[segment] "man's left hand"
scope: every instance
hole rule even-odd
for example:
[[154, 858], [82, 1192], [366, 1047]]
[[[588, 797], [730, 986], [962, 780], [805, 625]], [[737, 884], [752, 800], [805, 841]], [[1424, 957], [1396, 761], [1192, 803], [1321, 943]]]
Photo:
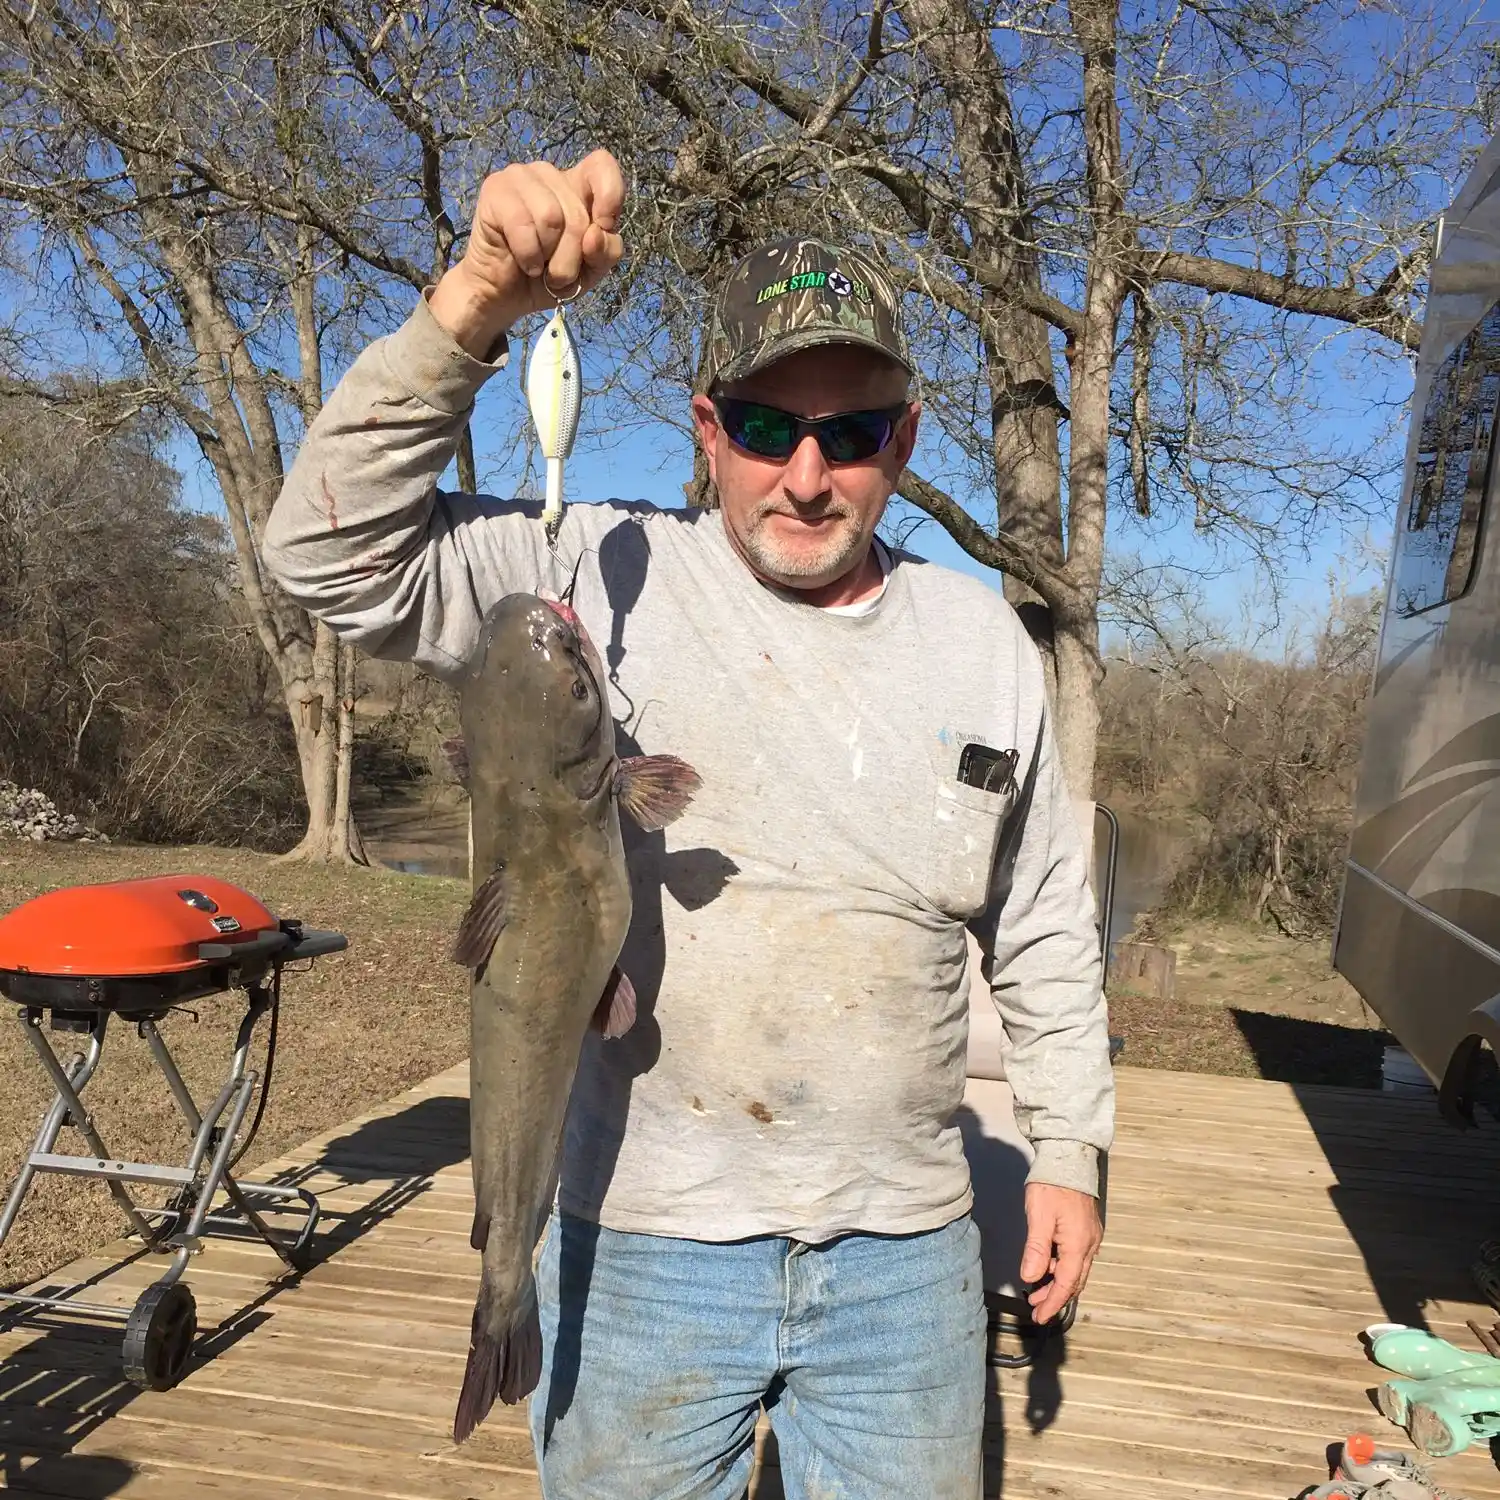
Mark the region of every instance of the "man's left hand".
[[1028, 1294], [1033, 1320], [1041, 1325], [1051, 1320], [1084, 1286], [1103, 1235], [1097, 1200], [1084, 1192], [1042, 1183], [1031, 1183], [1026, 1186], [1025, 1199], [1028, 1233], [1019, 1275], [1022, 1282], [1031, 1285], [1052, 1278]]

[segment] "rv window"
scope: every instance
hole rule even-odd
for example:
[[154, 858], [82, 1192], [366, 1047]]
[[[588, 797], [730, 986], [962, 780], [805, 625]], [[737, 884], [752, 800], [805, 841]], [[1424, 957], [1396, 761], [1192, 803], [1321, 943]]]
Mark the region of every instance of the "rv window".
[[1500, 307], [1498, 303], [1457, 347], [1434, 376], [1422, 416], [1410, 502], [1403, 536], [1399, 537], [1395, 606], [1401, 614], [1413, 615], [1456, 598], [1468, 588], [1474, 570], [1478, 532], [1486, 498], [1500, 386]]

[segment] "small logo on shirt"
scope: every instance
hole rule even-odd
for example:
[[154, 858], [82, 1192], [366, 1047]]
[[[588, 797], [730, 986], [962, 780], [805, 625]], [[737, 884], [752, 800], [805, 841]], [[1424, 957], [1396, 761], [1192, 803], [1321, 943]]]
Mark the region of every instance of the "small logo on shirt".
[[983, 742], [983, 735], [973, 732], [959, 730], [955, 731], [943, 726], [937, 733], [938, 742], [945, 747], [952, 745], [961, 747], [966, 744], [974, 742]]

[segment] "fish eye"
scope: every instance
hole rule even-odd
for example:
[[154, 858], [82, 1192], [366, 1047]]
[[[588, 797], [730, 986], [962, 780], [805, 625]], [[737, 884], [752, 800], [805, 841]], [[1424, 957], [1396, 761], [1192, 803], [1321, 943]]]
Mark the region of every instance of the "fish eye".
[[586, 699], [589, 695], [589, 690], [587, 684], [580, 678], [576, 678], [572, 684], [571, 691], [575, 699], [582, 700]]

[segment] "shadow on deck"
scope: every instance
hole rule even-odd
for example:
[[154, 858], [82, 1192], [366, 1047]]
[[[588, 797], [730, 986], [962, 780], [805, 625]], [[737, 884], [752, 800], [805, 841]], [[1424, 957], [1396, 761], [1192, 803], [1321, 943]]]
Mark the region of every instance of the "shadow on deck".
[[1429, 1307], [1473, 1302], [1477, 1292], [1469, 1267], [1481, 1242], [1500, 1231], [1500, 1126], [1481, 1111], [1477, 1128], [1461, 1132], [1440, 1119], [1435, 1100], [1346, 1088], [1319, 1087], [1328, 1075], [1349, 1076], [1349, 1064], [1361, 1065], [1377, 1084], [1386, 1034], [1304, 1019], [1239, 1011], [1234, 1016], [1265, 1078], [1287, 1082], [1335, 1180], [1328, 1188], [1329, 1198], [1359, 1250], [1387, 1321], [1426, 1328]]
[[[125, 1378], [121, 1369], [122, 1325], [49, 1310], [12, 1307], [0, 1311], [0, 1489], [79, 1500], [100, 1500], [138, 1486], [142, 1466], [126, 1458], [87, 1450], [144, 1392]], [[313, 1159], [271, 1173], [262, 1180], [291, 1185], [311, 1184], [322, 1195], [374, 1184], [374, 1193], [346, 1210], [324, 1204], [309, 1273], [325, 1265], [422, 1197], [436, 1174], [468, 1159], [468, 1101], [465, 1095], [419, 1097], [406, 1108], [364, 1120], [329, 1138]], [[165, 1270], [166, 1257], [121, 1246], [122, 1252], [81, 1262], [79, 1278], [65, 1270], [34, 1285], [32, 1292], [129, 1305], [142, 1286]], [[199, 1333], [183, 1384], [272, 1320], [276, 1298], [296, 1288], [298, 1278], [279, 1274], [259, 1294], [207, 1322], [200, 1307]], [[261, 1251], [277, 1271], [281, 1267], [249, 1233], [214, 1237], [208, 1247], [249, 1246]], [[200, 1296], [191, 1264], [185, 1279]]]
[[[988, 1500], [1112, 1500], [1144, 1494], [1194, 1500], [1287, 1499], [1326, 1476], [1326, 1447], [1361, 1427], [1400, 1445], [1368, 1403], [1377, 1375], [1357, 1338], [1375, 1320], [1421, 1322], [1464, 1343], [1464, 1318], [1479, 1317], [1466, 1263], [1491, 1227], [1489, 1200], [1500, 1155], [1493, 1129], [1462, 1136], [1440, 1123], [1429, 1105], [1364, 1090], [1120, 1068], [1117, 1145], [1110, 1162], [1107, 1239], [1073, 1330], [1028, 1371], [997, 1373], [991, 1395], [985, 1490]], [[200, 1307], [201, 1343], [188, 1377], [170, 1393], [139, 1392], [121, 1378], [118, 1328], [52, 1317], [0, 1318], [0, 1487], [71, 1500], [303, 1500], [316, 1493], [399, 1494], [411, 1500], [536, 1500], [538, 1490], [523, 1413], [499, 1410], [461, 1450], [447, 1439], [467, 1339], [477, 1264], [470, 1246], [466, 1077], [461, 1067], [272, 1164], [263, 1175], [310, 1186], [324, 1202], [317, 1262], [304, 1277], [275, 1281], [277, 1262], [257, 1244], [214, 1239], [187, 1272]], [[117, 1245], [48, 1280], [91, 1279], [90, 1298], [129, 1305], [161, 1262]], [[1487, 1453], [1475, 1451], [1440, 1465], [1441, 1482], [1473, 1500], [1500, 1500], [1500, 1480]], [[765, 1445], [754, 1500], [781, 1496], [773, 1443]]]

